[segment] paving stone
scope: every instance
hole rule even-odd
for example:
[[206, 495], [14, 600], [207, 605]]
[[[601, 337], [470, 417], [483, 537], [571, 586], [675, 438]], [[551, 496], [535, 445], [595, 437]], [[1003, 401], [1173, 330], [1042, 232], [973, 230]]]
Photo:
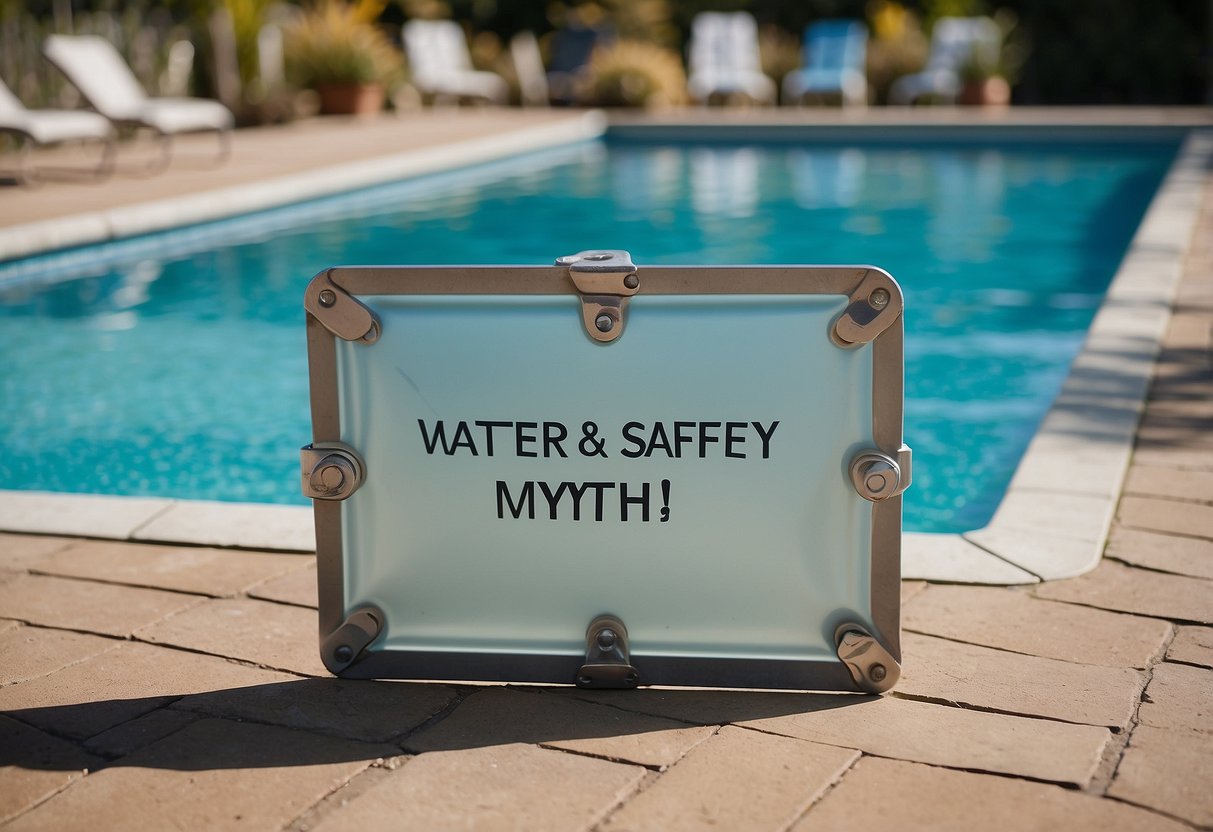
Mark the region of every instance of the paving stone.
[[0, 586], [0, 613], [5, 617], [19, 619], [33, 624], [126, 637], [139, 629], [198, 603], [199, 597], [148, 589], [111, 585], [53, 577], [33, 575], [20, 575]]
[[1140, 725], [1134, 730], [1107, 794], [1130, 802], [1162, 811], [1203, 827], [1213, 827], [1213, 795], [1210, 790], [1209, 776], [1213, 769], [1213, 734], [1199, 734], [1161, 729]]
[[404, 744], [406, 750], [419, 752], [458, 749], [493, 744], [527, 743], [544, 745], [657, 768], [667, 768], [714, 732], [711, 728], [681, 724], [670, 720], [599, 706], [560, 692], [542, 692], [493, 687], [476, 692], [439, 723], [407, 739]]
[[726, 726], [719, 733], [692, 749], [687, 756], [608, 819], [604, 830], [689, 830], [708, 829], [782, 830], [787, 828], [806, 808], [843, 775], [860, 755], [856, 751]]
[[1185, 501], [1213, 502], [1213, 473], [1200, 471], [1187, 471], [1161, 467], [1142, 465], [1134, 465], [1129, 470], [1124, 487], [1124, 494], [1141, 495]]
[[312, 509], [305, 506], [230, 503], [194, 500], [176, 502], [134, 532], [131, 538], [148, 541], [192, 543], [213, 546], [239, 546], [257, 549], [275, 549], [308, 552], [316, 551]]
[[5, 685], [45, 675], [108, 650], [116, 648], [121, 642], [96, 636], [57, 630], [24, 626], [20, 626], [0, 633], [0, 685]]
[[0, 794], [0, 823], [64, 788], [74, 781], [84, 776], [87, 770], [101, 764], [101, 760], [64, 741], [0, 714]]
[[138, 528], [172, 505], [172, 500], [76, 494], [57, 494], [37, 492], [7, 491], [0, 503], [0, 528], [12, 531], [40, 534], [51, 534], [118, 539], [126, 539]]
[[1188, 827], [1141, 808], [1046, 784], [938, 768], [918, 764], [868, 757], [861, 760], [826, 797], [813, 807], [791, 831], [827, 830], [834, 832], [870, 832], [875, 829], [894, 829], [904, 832], [970, 832], [982, 829], [996, 829], [1002, 832], [1043, 832], [1063, 829], [1075, 832], [1180, 832]]
[[314, 608], [318, 607], [317, 590], [317, 575], [314, 560], [309, 567], [293, 570], [285, 575], [265, 582], [248, 590], [248, 594], [253, 597], [266, 600]]
[[903, 580], [901, 583], [900, 598], [903, 607], [913, 598], [925, 589], [928, 585], [925, 581], [911, 580]]
[[241, 598], [208, 600], [185, 612], [138, 632], [136, 637], [157, 643], [164, 643], [221, 656], [228, 656], [268, 667], [314, 676], [330, 676], [319, 659], [316, 612], [312, 610], [262, 601]]
[[1106, 609], [1188, 622], [1213, 624], [1213, 581], [1128, 567], [1106, 559], [1092, 573], [1073, 579], [1043, 583], [1032, 590], [1036, 596]]
[[304, 679], [189, 695], [174, 703], [173, 708], [211, 715], [267, 723], [372, 742], [386, 741], [412, 730], [445, 708], [457, 695], [454, 689], [439, 685], [323, 678]]
[[301, 556], [190, 547], [173, 547], [106, 541], [83, 541], [43, 560], [36, 568], [39, 572], [69, 577], [219, 596], [233, 595], [263, 581], [299, 567]]
[[8, 830], [53, 830], [57, 832], [131, 828], [188, 830], [279, 829], [377, 759], [395, 752], [391, 746], [371, 745], [268, 726], [204, 719], [134, 754], [121, 763], [91, 775], [17, 819]]
[[[1133, 458], [1135, 463], [1139, 464], [1188, 470], [1213, 471], [1213, 449], [1201, 447], [1194, 447], [1189, 444], [1176, 445], [1171, 443], [1155, 444], [1140, 443], [1135, 449]], [[1186, 395], [1207, 395], [1207, 384], [1203, 383]]]
[[198, 715], [165, 708], [160, 708], [130, 721], [116, 726], [91, 738], [84, 743], [84, 747], [91, 752], [110, 758], [123, 757], [160, 740], [182, 729], [200, 718]]
[[903, 636], [903, 674], [896, 687], [897, 694], [1006, 712], [1116, 728], [1126, 727], [1131, 720], [1145, 677], [1134, 669], [1086, 665], [1010, 652], [910, 633]]
[[1127, 528], [1117, 525], [1112, 532], [1105, 552], [1106, 556], [1145, 568], [1209, 579], [1213, 579], [1213, 541], [1181, 536]]
[[73, 543], [73, 538], [0, 534], [0, 569], [23, 571], [36, 566], [48, 556]]
[[643, 768], [523, 744], [510, 744], [428, 753], [409, 761], [382, 782], [321, 821], [314, 832], [359, 832], [388, 825], [394, 829], [441, 830], [491, 830], [495, 832], [587, 829], [635, 790], [647, 771]]
[[1145, 690], [1139, 712], [1139, 724], [1158, 728], [1184, 730], [1213, 735], [1213, 670], [1168, 662], [1155, 666], [1151, 680]]
[[1166, 622], [1040, 599], [1022, 591], [991, 588], [935, 585], [920, 593], [903, 609], [902, 624], [905, 629], [993, 648], [1072, 662], [1118, 667], [1146, 668], [1158, 654], [1172, 631]]
[[11, 712], [16, 718], [61, 736], [85, 739], [168, 704], [181, 696], [201, 692], [277, 683], [294, 679], [288, 675], [245, 666], [221, 659], [137, 643], [125, 643], [114, 649], [46, 676], [0, 688], [0, 710]]
[[1106, 728], [977, 711], [886, 696], [785, 694], [764, 692], [643, 690], [582, 692], [586, 697], [622, 708], [700, 724], [733, 723], [764, 731], [901, 759], [1084, 786], [1091, 779], [1110, 734]]
[[1033, 582], [1062, 579], [1086, 573], [1098, 564], [1102, 555], [1102, 538], [1097, 536], [1084, 539], [1054, 532], [1043, 520], [1039, 528], [992, 526], [964, 534], [964, 540], [990, 552], [1033, 575]]
[[1213, 505], [1207, 505], [1146, 497], [1126, 496], [1121, 500], [1118, 516], [1119, 521], [1127, 526], [1209, 539], [1213, 539]]
[[1189, 626], [1178, 627], [1175, 637], [1168, 650], [1166, 658], [1170, 661], [1199, 665], [1209, 668], [1213, 668], [1213, 628]]
[[965, 583], [1013, 584], [1032, 583], [1038, 580], [1035, 576], [1007, 562], [957, 535], [911, 533], [903, 533], [902, 562], [902, 577], [944, 581], [957, 581]]

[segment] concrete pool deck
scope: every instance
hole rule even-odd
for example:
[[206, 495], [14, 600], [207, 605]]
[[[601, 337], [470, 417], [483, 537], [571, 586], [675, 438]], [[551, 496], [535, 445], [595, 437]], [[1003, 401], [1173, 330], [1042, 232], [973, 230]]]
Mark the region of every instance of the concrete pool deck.
[[[751, 692], [651, 690], [615, 693], [539, 687], [345, 682], [328, 678], [316, 656], [314, 563], [309, 555], [89, 539], [120, 534], [144, 501], [62, 503], [24, 504], [4, 495], [3, 521], [9, 529], [55, 521], [37, 534], [0, 534], [0, 821], [5, 829], [146, 828], [584, 828], [867, 829], [892, 823], [907, 829], [1184, 829], [1213, 827], [1213, 798], [1206, 783], [1213, 759], [1213, 494], [1213, 189], [1208, 168], [1191, 170], [1199, 203], [1177, 230], [1170, 210], [1154, 218], [1160, 238], [1140, 250], [1141, 282], [1129, 287], [1166, 313], [1146, 323], [1161, 328], [1161, 351], [1109, 347], [1085, 377], [1090, 387], [1149, 388], [1144, 407], [1092, 413], [1076, 402], [1070, 418], [1093, 415], [1134, 442], [1123, 482], [1098, 499], [1112, 520], [1102, 563], [1082, 577], [1010, 588], [903, 582], [904, 669], [895, 692], [882, 698]], [[423, 129], [403, 122], [371, 127], [327, 123], [247, 136], [267, 159], [306, 157], [288, 138], [309, 134], [356, 145], [360, 129], [378, 131], [386, 157]], [[20, 207], [25, 191], [0, 190], [0, 229], [71, 215], [82, 208], [78, 190], [110, 187], [50, 182]], [[1063, 527], [1089, 478], [1065, 469], [1044, 473], [1051, 486], [1011, 536], [1040, 550], [1036, 529]], [[171, 170], [163, 180], [135, 180], [127, 206], [191, 194], [216, 182]], [[434, 115], [435, 142], [479, 139], [504, 113]], [[261, 514], [248, 519], [272, 549], [304, 548], [282, 543], [297, 523]], [[221, 534], [234, 516], [193, 519], [194, 534]], [[1098, 435], [1088, 424], [1058, 423], [1057, 434]], [[1071, 499], [1054, 491], [1057, 480], [1080, 486]], [[317, 147], [303, 171], [334, 155]], [[1175, 289], [1162, 299], [1152, 289], [1172, 279]], [[260, 169], [250, 154], [244, 175]]]

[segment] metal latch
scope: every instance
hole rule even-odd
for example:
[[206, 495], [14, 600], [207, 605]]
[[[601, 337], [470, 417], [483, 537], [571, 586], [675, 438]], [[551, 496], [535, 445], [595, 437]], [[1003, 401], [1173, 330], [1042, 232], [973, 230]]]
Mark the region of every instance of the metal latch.
[[912, 477], [911, 468], [912, 450], [904, 444], [899, 448], [896, 460], [883, 452], [872, 450], [867, 450], [855, 456], [849, 466], [849, 473], [856, 492], [865, 499], [874, 502], [880, 502], [902, 493], [910, 486]]
[[316, 275], [305, 290], [304, 308], [329, 331], [346, 341], [359, 341], [370, 344], [378, 340], [380, 333], [380, 323], [371, 310], [331, 280], [330, 273], [326, 271]]
[[628, 252], [620, 250], [587, 250], [574, 255], [560, 257], [556, 261], [557, 266], [567, 267], [571, 278], [581, 297], [584, 328], [589, 336], [598, 342], [609, 343], [619, 338], [623, 331], [628, 299], [637, 293], [640, 284], [636, 268]]
[[301, 449], [302, 490], [305, 497], [326, 500], [344, 500], [353, 494], [365, 480], [365, 465], [356, 451], [344, 443], [331, 442], [308, 445]]
[[357, 610], [350, 614], [342, 625], [325, 638], [321, 646], [321, 658], [327, 669], [337, 675], [356, 661], [383, 630], [386, 620], [382, 610], [372, 604]]
[[904, 301], [900, 288], [890, 275], [876, 269], [868, 269], [858, 285], [849, 295], [848, 306], [835, 321], [830, 331], [831, 339], [839, 346], [847, 348], [871, 342], [897, 319], [903, 310]]
[[576, 683], [579, 687], [596, 689], [611, 688], [635, 688], [639, 682], [639, 673], [630, 663], [630, 654], [626, 627], [619, 618], [609, 615], [603, 615], [594, 619], [587, 629], [585, 662], [578, 671]]
[[900, 665], [886, 649], [862, 626], [847, 623], [836, 628], [835, 637], [838, 658], [845, 664], [858, 687], [867, 692], [878, 694], [888, 690], [894, 686], [900, 675]]

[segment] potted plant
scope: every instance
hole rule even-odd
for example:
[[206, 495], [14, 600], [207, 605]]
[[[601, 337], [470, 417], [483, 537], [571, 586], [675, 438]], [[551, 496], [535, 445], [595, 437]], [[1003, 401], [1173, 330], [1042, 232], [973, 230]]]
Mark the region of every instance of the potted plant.
[[288, 75], [299, 86], [315, 90], [320, 100], [320, 112], [326, 114], [374, 114], [382, 109], [387, 87], [402, 77], [403, 63], [400, 53], [373, 22], [382, 5], [366, 2], [350, 3], [343, 0], [316, 0], [286, 32], [285, 51]]
[[620, 40], [609, 46], [595, 50], [587, 67], [584, 98], [595, 105], [605, 107], [658, 108], [680, 103], [685, 99], [686, 80], [681, 61], [676, 53], [655, 44], [640, 41]]

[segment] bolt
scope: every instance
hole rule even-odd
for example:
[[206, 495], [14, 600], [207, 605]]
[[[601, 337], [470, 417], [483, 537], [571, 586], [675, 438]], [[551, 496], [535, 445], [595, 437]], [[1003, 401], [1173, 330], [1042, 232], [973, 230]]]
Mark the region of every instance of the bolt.
[[613, 630], [607, 629], [603, 629], [599, 634], [597, 638], [598, 647], [603, 650], [608, 650], [615, 645], [617, 638], [616, 634]]
[[606, 313], [600, 313], [595, 320], [595, 326], [600, 332], [607, 333], [611, 331], [614, 328], [615, 322], [613, 317]]
[[887, 306], [890, 300], [890, 295], [888, 291], [882, 288], [878, 288], [872, 292], [869, 298], [869, 302], [872, 307], [879, 310]]
[[624, 286], [629, 289], [636, 289], [639, 284], [639, 279], [637, 274], [629, 274], [624, 279]]
[[887, 675], [887, 671], [884, 665], [880, 664], [874, 664], [869, 668], [868, 675], [873, 681], [878, 683], [884, 680]]
[[635, 686], [638, 682], [638, 674], [635, 672], [631, 672], [626, 675], [625, 680], [626, 683], [631, 686]]
[[336, 296], [334, 291], [327, 289], [325, 289], [320, 292], [318, 300], [320, 305], [325, 308], [330, 308], [334, 306], [336, 302]]
[[593, 679], [588, 675], [583, 674], [578, 676], [577, 681], [578, 685], [585, 687], [590, 685], [593, 683]]
[[322, 467], [320, 471], [320, 483], [326, 491], [331, 493], [337, 491], [344, 485], [345, 479], [345, 473], [339, 465], [335, 464], [327, 464]]
[[881, 473], [877, 473], [869, 476], [865, 479], [865, 485], [870, 492], [874, 494], [879, 494], [884, 491], [887, 485], [886, 477]]
[[334, 654], [335, 657], [339, 662], [346, 663], [352, 660], [353, 656], [353, 651], [351, 647], [347, 645], [340, 645], [335, 649]]

